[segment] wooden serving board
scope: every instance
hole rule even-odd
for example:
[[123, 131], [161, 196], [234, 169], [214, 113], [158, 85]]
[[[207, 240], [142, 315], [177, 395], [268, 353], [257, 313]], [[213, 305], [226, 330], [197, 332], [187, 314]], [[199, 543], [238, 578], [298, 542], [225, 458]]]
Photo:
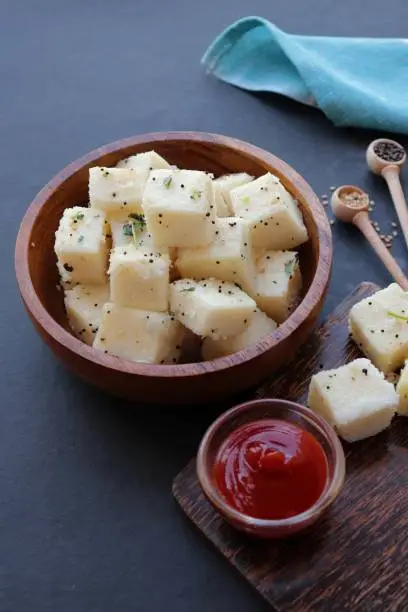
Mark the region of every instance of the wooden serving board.
[[[408, 418], [396, 418], [389, 430], [367, 440], [352, 444], [344, 444], [347, 462], [347, 477], [342, 493], [324, 520], [311, 531], [290, 540], [272, 541], [258, 540], [235, 531], [213, 509], [204, 497], [196, 477], [194, 460], [174, 479], [173, 494], [183, 510], [200, 530], [278, 612], [408, 612]], [[294, 362], [279, 372], [256, 392], [256, 398], [279, 397], [305, 403], [310, 376], [320, 369], [336, 367], [362, 355], [348, 336], [347, 315], [352, 305], [378, 289], [374, 284], [364, 283], [342, 302], [334, 313], [320, 329], [316, 330], [300, 351]]]

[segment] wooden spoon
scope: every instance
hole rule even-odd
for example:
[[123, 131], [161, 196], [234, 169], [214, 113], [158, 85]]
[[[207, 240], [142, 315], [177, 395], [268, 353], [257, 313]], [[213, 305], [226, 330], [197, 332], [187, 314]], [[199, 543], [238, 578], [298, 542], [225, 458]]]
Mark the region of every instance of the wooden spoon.
[[[395, 141], [387, 139], [376, 139], [368, 147], [366, 153], [367, 164], [374, 173], [383, 176], [387, 183], [399, 220], [407, 246], [408, 246], [408, 210], [407, 205], [399, 177], [400, 169], [406, 162], [406, 153], [402, 146]], [[404, 156], [398, 161], [388, 161], [383, 159], [375, 152], [375, 148], [382, 143], [387, 144], [387, 143], [395, 146], [402, 150]]]
[[[368, 216], [369, 200], [368, 195], [356, 186], [346, 185], [338, 188], [333, 192], [331, 199], [331, 207], [335, 216], [343, 222], [352, 223], [362, 232], [384, 264], [387, 269], [396, 281], [404, 290], [408, 290], [408, 280], [404, 273], [381, 240], [378, 234], [374, 229]], [[354, 199], [353, 194], [360, 197]]]

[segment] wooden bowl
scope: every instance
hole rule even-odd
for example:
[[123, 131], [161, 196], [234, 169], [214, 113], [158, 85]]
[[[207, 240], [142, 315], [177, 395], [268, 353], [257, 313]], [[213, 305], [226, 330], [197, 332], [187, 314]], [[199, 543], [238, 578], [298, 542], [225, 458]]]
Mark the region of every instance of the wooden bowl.
[[[256, 385], [269, 376], [281, 365], [288, 362], [313, 328], [322, 306], [330, 275], [332, 256], [331, 232], [326, 215], [317, 197], [309, 186], [293, 169], [273, 155], [252, 145], [225, 136], [190, 132], [172, 132], [142, 135], [119, 141], [94, 150], [65, 168], [40, 191], [26, 212], [18, 234], [15, 255], [16, 275], [22, 297], [29, 316], [43, 339], [70, 370], [89, 382], [115, 395], [133, 400], [160, 403], [200, 403], [238, 392]], [[186, 168], [204, 170], [218, 175], [245, 171], [257, 177], [269, 171], [277, 175], [288, 190], [299, 202], [311, 240], [300, 248], [300, 259], [305, 288], [302, 302], [289, 318], [273, 333], [251, 347], [232, 355], [207, 362], [172, 365], [157, 365], [137, 364], [95, 351], [72, 335], [65, 314], [62, 292], [57, 289], [58, 277], [53, 246], [55, 232], [64, 208], [88, 202], [88, 169], [95, 165], [115, 165], [122, 157], [154, 149], [171, 163]]]

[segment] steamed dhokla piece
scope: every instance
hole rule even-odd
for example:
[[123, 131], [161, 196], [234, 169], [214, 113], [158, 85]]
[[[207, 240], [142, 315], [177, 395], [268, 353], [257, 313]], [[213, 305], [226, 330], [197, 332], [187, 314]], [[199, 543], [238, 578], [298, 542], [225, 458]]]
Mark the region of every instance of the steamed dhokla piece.
[[252, 181], [254, 177], [246, 173], [237, 173], [233, 174], [225, 175], [213, 180], [213, 186], [216, 209], [216, 213], [218, 217], [228, 217], [232, 215], [232, 208], [231, 204], [230, 191], [235, 188], [243, 185]]
[[93, 345], [93, 347], [115, 356], [141, 363], [167, 363], [176, 360], [175, 352], [183, 341], [185, 330], [175, 318], [169, 314], [123, 307], [113, 303], [109, 302], [104, 306], [100, 326]]
[[102, 284], [107, 282], [106, 274], [108, 251], [106, 236], [108, 226], [105, 215], [102, 211], [84, 207], [74, 207], [65, 209], [57, 230], [55, 234], [55, 252], [57, 256], [59, 269], [65, 271], [61, 279], [72, 284], [79, 283]]
[[351, 308], [349, 316], [349, 327], [353, 338], [367, 357], [386, 374], [397, 370], [408, 356], [408, 291], [403, 291], [399, 285], [394, 283], [384, 289], [379, 291], [372, 296], [363, 300]]
[[276, 330], [277, 326], [276, 322], [271, 319], [259, 310], [256, 310], [253, 315], [245, 331], [241, 334], [215, 340], [209, 337], [205, 338], [202, 345], [202, 355], [204, 360], [209, 360], [235, 353], [255, 344], [267, 335], [272, 333]]
[[89, 169], [89, 197], [91, 207], [101, 209], [109, 216], [133, 212], [142, 213], [142, 197], [149, 172], [144, 170], [136, 169], [101, 167], [93, 167]]
[[[151, 235], [148, 233], [145, 225], [144, 216], [138, 213], [129, 214], [131, 215], [125, 214], [109, 218], [109, 224], [111, 229], [112, 241], [112, 247], [126, 246], [132, 244], [143, 246], [146, 241], [149, 242], [148, 247], [152, 242]], [[143, 221], [138, 220], [143, 218]]]
[[149, 176], [143, 197], [143, 206], [149, 231], [152, 235], [156, 246], [183, 247], [196, 247], [208, 245], [215, 237], [215, 209], [211, 179], [205, 172], [189, 170], [153, 170]]
[[196, 334], [202, 337], [208, 336], [215, 339], [243, 333], [250, 323], [256, 309], [256, 303], [245, 293], [233, 284], [215, 279], [209, 279], [198, 282], [188, 279], [184, 279], [172, 283], [170, 287], [170, 309], [181, 323]]
[[[109, 224], [111, 229], [112, 239], [112, 247], [126, 246], [130, 244], [134, 244], [138, 247], [145, 247], [149, 249], [153, 248], [153, 238], [148, 232], [144, 215], [137, 213], [131, 213], [129, 214], [124, 214], [112, 217], [109, 220]], [[166, 248], [163, 252], [167, 252]]]
[[76, 336], [86, 343], [92, 345], [99, 326], [103, 307], [105, 303], [109, 301], [109, 284], [103, 285], [78, 285], [71, 289], [65, 291], [64, 300], [69, 323]]
[[199, 248], [179, 248], [176, 266], [181, 276], [187, 278], [200, 279], [213, 277], [221, 280], [239, 283], [243, 289], [248, 291], [255, 281], [255, 263], [249, 241], [248, 223], [241, 219], [232, 217], [217, 218], [215, 222], [215, 239], [209, 245]]
[[163, 254], [168, 254], [172, 260], [176, 258], [176, 249], [172, 247], [164, 247], [166, 246], [157, 247], [154, 242], [152, 235], [147, 230], [144, 215], [136, 213], [130, 213], [129, 215], [114, 217], [109, 220], [109, 224], [111, 229], [112, 243], [112, 247], [125, 246], [133, 243], [137, 248], [144, 248], [145, 250], [152, 251]]
[[321, 372], [313, 376], [310, 384], [308, 402], [309, 407], [329, 422], [337, 431], [341, 437], [350, 442], [369, 437], [378, 433], [388, 427], [397, 409], [398, 403], [398, 396], [392, 384], [386, 381], [383, 374], [367, 359], [358, 359], [337, 369]]
[[253, 247], [258, 248], [278, 250], [291, 249], [307, 241], [308, 235], [300, 212], [293, 199], [281, 183], [278, 178], [268, 173], [250, 183], [234, 189], [230, 192], [233, 214], [249, 221]]
[[408, 416], [408, 360], [407, 360], [404, 367], [401, 371], [399, 380], [396, 388], [399, 398], [398, 414]]
[[302, 286], [302, 281], [299, 263], [297, 253], [289, 251], [268, 251], [259, 256], [256, 265], [256, 275], [255, 294], [251, 293], [260, 308], [270, 317], [279, 322], [283, 322], [289, 315], [296, 305]]
[[146, 172], [146, 180], [147, 180], [149, 172], [156, 169], [165, 169], [170, 168], [170, 164], [161, 156], [153, 150], [151, 151], [145, 152], [134, 155], [119, 161], [116, 167], [121, 168], [133, 169], [138, 170], [142, 170]]
[[170, 260], [168, 254], [163, 254], [136, 247], [134, 244], [114, 248], [111, 253], [109, 270], [111, 294], [111, 301], [122, 306], [144, 310], [149, 310], [161, 312], [168, 310]]

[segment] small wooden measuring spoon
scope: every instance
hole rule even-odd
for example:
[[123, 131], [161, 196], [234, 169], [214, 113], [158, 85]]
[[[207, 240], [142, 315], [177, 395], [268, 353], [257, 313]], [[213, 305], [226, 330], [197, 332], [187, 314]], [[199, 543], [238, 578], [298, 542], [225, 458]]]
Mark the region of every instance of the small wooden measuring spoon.
[[372, 226], [368, 213], [369, 203], [369, 198], [367, 194], [358, 187], [350, 185], [345, 185], [336, 189], [333, 193], [331, 199], [331, 207], [335, 216], [343, 222], [352, 223], [362, 232], [384, 264], [387, 269], [396, 281], [404, 290], [408, 290], [408, 280], [396, 261], [389, 252]]
[[[407, 158], [405, 150], [400, 144], [395, 141], [387, 139], [376, 139], [368, 147], [366, 153], [367, 164], [373, 173], [383, 176], [387, 183], [399, 220], [406, 243], [408, 247], [408, 210], [407, 205], [399, 177], [400, 169], [405, 163]], [[384, 156], [390, 159], [386, 159], [381, 156], [381, 148], [388, 147], [392, 147], [393, 151], [388, 151], [388, 155], [383, 151]]]

